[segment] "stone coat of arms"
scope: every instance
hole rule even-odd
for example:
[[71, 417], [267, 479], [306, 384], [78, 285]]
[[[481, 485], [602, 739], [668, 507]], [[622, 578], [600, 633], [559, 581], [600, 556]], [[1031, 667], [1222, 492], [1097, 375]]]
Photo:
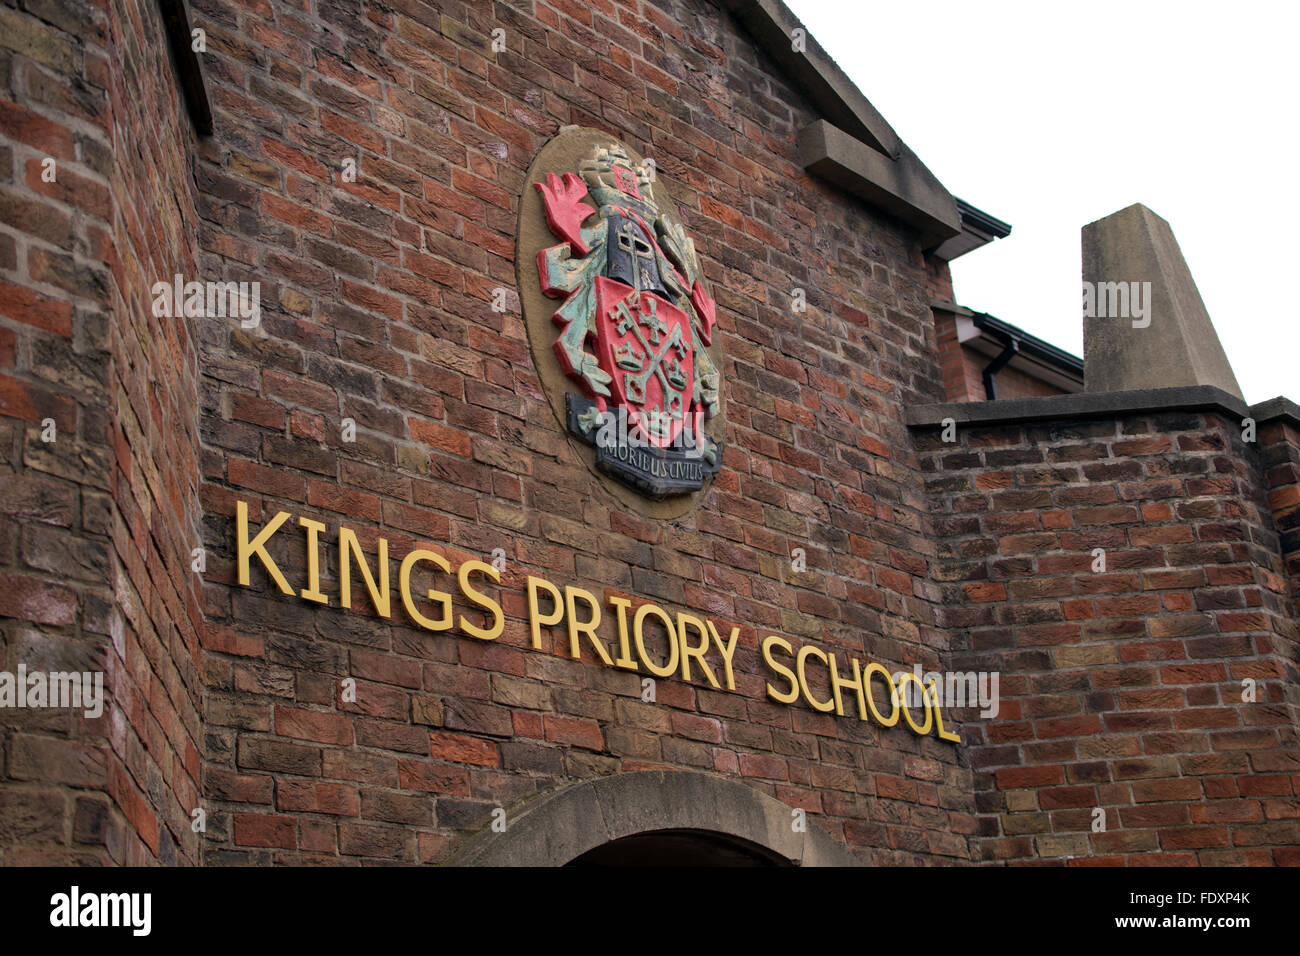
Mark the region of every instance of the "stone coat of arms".
[[717, 309], [701, 283], [701, 268], [694, 244], [671, 214], [656, 201], [653, 164], [633, 161], [623, 147], [613, 141], [595, 144], [574, 172], [552, 173], [533, 184], [544, 205], [545, 221], [557, 243], [537, 252], [538, 281], [545, 296], [563, 300], [551, 317], [558, 331], [552, 347], [563, 371], [581, 390], [565, 397], [569, 431], [597, 448], [597, 464], [603, 470], [653, 499], [698, 489], [720, 464], [721, 448], [705, 431], [705, 422], [719, 411], [719, 372], [709, 353]]

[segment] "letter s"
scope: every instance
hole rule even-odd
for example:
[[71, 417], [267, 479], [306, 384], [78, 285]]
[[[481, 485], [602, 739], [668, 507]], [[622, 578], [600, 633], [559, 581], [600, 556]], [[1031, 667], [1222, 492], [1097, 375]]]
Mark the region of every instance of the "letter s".
[[781, 703], [788, 704], [792, 703], [799, 697], [799, 688], [796, 676], [790, 669], [774, 661], [771, 654], [772, 645], [779, 646], [788, 655], [792, 655], [792, 647], [789, 642], [775, 635], [769, 635], [764, 640], [762, 646], [763, 657], [768, 666], [774, 671], [784, 676], [790, 684], [790, 690], [785, 693], [779, 693], [770, 682], [766, 684], [767, 693], [772, 698]]
[[502, 609], [498, 602], [473, 588], [469, 580], [469, 575], [475, 571], [480, 571], [497, 583], [501, 580], [499, 574], [492, 565], [475, 559], [462, 564], [458, 571], [458, 580], [462, 593], [472, 603], [488, 611], [494, 624], [487, 628], [481, 628], [471, 622], [462, 614], [459, 618], [459, 627], [471, 636], [486, 641], [495, 639], [502, 634], [504, 625]]

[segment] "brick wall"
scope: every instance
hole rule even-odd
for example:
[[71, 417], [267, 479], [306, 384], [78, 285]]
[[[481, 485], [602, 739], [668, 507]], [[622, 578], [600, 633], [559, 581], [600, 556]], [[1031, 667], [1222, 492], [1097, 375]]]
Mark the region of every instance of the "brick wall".
[[200, 281], [209, 278], [197, 272], [199, 218], [193, 167], [197, 143], [178, 90], [157, 4], [148, 0], [120, 0], [108, 10], [115, 66], [110, 95], [114, 156], [111, 338], [113, 359], [111, 422], [115, 557], [112, 582], [117, 608], [113, 620], [115, 651], [108, 670], [116, 717], [110, 742], [121, 765], [110, 774], [108, 793], [128, 815], [130, 861], [155, 858], [163, 863], [199, 861], [199, 838], [191, 826], [191, 811], [201, 805], [202, 687], [199, 656], [200, 582], [192, 570], [192, 550], [200, 546], [198, 346], [195, 320], [153, 316], [151, 286], [179, 274]]
[[979, 371], [975, 370], [958, 338], [955, 318], [952, 314], [941, 310], [934, 310], [937, 353], [940, 357], [944, 386], [944, 399], [951, 402], [978, 401], [984, 400], [984, 391]]
[[[1278, 534], [1279, 556], [1288, 599], [1285, 606], [1293, 621], [1297, 615], [1297, 598], [1300, 594], [1300, 467], [1300, 426], [1294, 404], [1283, 402], [1288, 408], [1280, 409], [1278, 414], [1262, 413], [1257, 422], [1261, 461], [1273, 525]], [[1275, 633], [1274, 640], [1279, 658], [1285, 668], [1287, 699], [1294, 722], [1300, 725], [1300, 636], [1294, 628]]]
[[[801, 171], [793, 133], [818, 115], [713, 3], [387, 3], [194, 0], [216, 135], [197, 141], [185, 118], [154, 3], [29, 2], [0, 12], [0, 476], [0, 654], [4, 668], [103, 669], [111, 700], [97, 722], [61, 711], [5, 711], [0, 729], [0, 862], [414, 863], [444, 860], [492, 814], [577, 779], [659, 766], [735, 776], [789, 804], [870, 863], [1056, 862], [1296, 862], [1295, 431], [1279, 419], [1243, 445], [1239, 423], [1210, 412], [962, 430], [956, 446], [904, 425], [905, 409], [943, 399], [948, 374], [930, 301], [953, 298], [946, 264], [926, 260], [907, 229]], [[517, 209], [529, 159], [562, 124], [597, 126], [653, 159], [700, 252], [717, 310], [727, 424], [725, 464], [697, 511], [656, 522], [622, 508], [564, 441], [536, 376], [521, 315], [491, 309], [493, 289], [513, 290]], [[490, 644], [379, 617], [358, 578], [351, 610], [282, 594], [259, 567], [241, 587], [233, 562], [236, 501], [248, 502], [255, 530], [282, 509], [322, 525], [322, 590], [338, 595], [337, 527], [354, 529], [372, 567], [381, 536], [395, 564], [419, 545], [457, 562], [504, 550], [505, 634]], [[644, 703], [639, 675], [568, 659], [564, 640], [532, 650], [520, 591], [528, 573], [604, 595], [634, 595], [741, 627], [734, 694], [670, 678]], [[899, 668], [1000, 670], [1003, 711], [992, 723], [963, 715], [964, 747], [768, 700], [757, 641], [770, 632]], [[152, 316], [150, 286], [179, 272], [188, 279], [259, 281], [262, 322]], [[269, 547], [295, 589], [307, 586], [304, 537], [289, 533]], [[1107, 571], [1091, 572], [1092, 548], [1106, 548]], [[792, 289], [806, 290], [809, 311], [791, 312]], [[1092, 808], [1106, 810], [1107, 832], [1091, 832]], [[59, 166], [55, 184], [39, 177], [47, 155]], [[1256, 703], [1239, 699], [1245, 678], [1258, 682]], [[208, 812], [203, 834], [188, 826], [196, 807]]]
[[[187, 156], [193, 142], [177, 94], [155, 4], [128, 1], [101, 6], [78, 2], [38, 3], [0, 10], [1, 131], [0, 164], [0, 447], [5, 489], [0, 498], [0, 604], [3, 669], [102, 671], [108, 699], [103, 716], [91, 721], [73, 710], [5, 711], [0, 802], [0, 861], [13, 863], [197, 861], [199, 844], [188, 823], [200, 780], [196, 629], [197, 603], [185, 556], [197, 540], [197, 390], [194, 346], [183, 326], [150, 317], [148, 288], [157, 276], [192, 270], [196, 243]], [[57, 428], [48, 442], [41, 423], [49, 417]]]
[[[945, 444], [938, 430], [924, 433], [927, 486], [936, 511], [948, 625], [957, 669], [1001, 670], [1002, 705], [996, 720], [966, 724], [980, 821], [973, 857], [984, 861], [1067, 860], [1076, 863], [1242, 864], [1296, 863], [1300, 838], [1295, 711], [1287, 705], [1288, 686], [1294, 687], [1294, 624], [1257, 445], [1243, 443], [1241, 421], [1210, 412], [1121, 417], [1117, 420], [960, 428], [956, 443]], [[1094, 807], [1105, 810], [1106, 831], [1093, 832]], [[1242, 699], [1246, 680], [1256, 682], [1254, 702]], [[1094, 548], [1104, 551], [1104, 569], [1094, 570]]]
[[[835, 837], [880, 862], [966, 859], [971, 805], [954, 747], [774, 704], [764, 695], [755, 629], [814, 640], [900, 665], [939, 659], [927, 571], [931, 545], [900, 403], [939, 398], [924, 261], [907, 234], [801, 172], [792, 134], [814, 116], [727, 16], [708, 3], [503, 5], [395, 3], [357, 18], [350, 4], [325, 1], [308, 14], [280, 2], [251, 7], [197, 2], [215, 57], [209, 72], [218, 133], [201, 166], [204, 270], [261, 277], [266, 315], [256, 335], [214, 324], [203, 337], [203, 496], [212, 561], [206, 591], [208, 862], [443, 859], [459, 835], [486, 824], [490, 811], [577, 778], [647, 767], [686, 767], [731, 774], [808, 812]], [[531, 365], [522, 317], [490, 310], [491, 289], [513, 286], [516, 206], [529, 158], [563, 123], [601, 127], [653, 158], [702, 254], [719, 313], [729, 425], [725, 466], [700, 510], [675, 523], [649, 522], [619, 508], [561, 441]], [[638, 676], [528, 650], [521, 603], [508, 603], [506, 634], [490, 646], [286, 598], [257, 571], [251, 589], [231, 586], [234, 500], [251, 500], [255, 527], [282, 507], [335, 528], [344, 514], [371, 551], [382, 532], [395, 562], [419, 541], [482, 558], [499, 546], [508, 553], [507, 596], [529, 571], [602, 594], [608, 587], [743, 625], [737, 694], [661, 680], [656, 705], [641, 704]], [[301, 544], [277, 554], [292, 581], [304, 574]], [[358, 703], [337, 700], [339, 679], [358, 679]], [[807, 289], [809, 312], [790, 314], [791, 288]], [[809, 572], [790, 572], [793, 547], [807, 549]], [[340, 179], [342, 158], [358, 158], [358, 182]], [[507, 52], [491, 52], [490, 31], [505, 29]], [[356, 443], [340, 440], [342, 418], [356, 420]]]

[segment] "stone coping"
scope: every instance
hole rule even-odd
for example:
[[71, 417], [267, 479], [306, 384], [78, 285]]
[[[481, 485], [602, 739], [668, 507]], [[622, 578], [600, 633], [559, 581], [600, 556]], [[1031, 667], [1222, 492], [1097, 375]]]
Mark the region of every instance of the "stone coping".
[[1044, 397], [953, 403], [937, 403], [909, 407], [904, 410], [904, 421], [911, 428], [938, 428], [949, 418], [959, 424], [993, 426], [1050, 420], [1115, 417], [1156, 412], [1217, 411], [1238, 418], [1254, 417], [1258, 426], [1278, 419], [1300, 428], [1300, 406], [1281, 396], [1251, 406], [1216, 386], [1198, 385], [1113, 392], [1088, 392]]

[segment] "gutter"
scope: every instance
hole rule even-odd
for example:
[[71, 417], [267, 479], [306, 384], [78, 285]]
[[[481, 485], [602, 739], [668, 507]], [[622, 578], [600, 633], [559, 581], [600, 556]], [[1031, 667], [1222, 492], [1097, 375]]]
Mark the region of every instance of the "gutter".
[[971, 314], [970, 320], [979, 330], [1003, 341], [1014, 340], [1026, 356], [1031, 356], [1072, 375], [1083, 381], [1084, 363], [1082, 359], [989, 314], [976, 312]]
[[996, 376], [1020, 351], [1020, 343], [1018, 338], [1013, 335], [1007, 335], [1004, 349], [997, 357], [984, 368], [982, 375], [986, 399], [992, 401], [997, 399]]

